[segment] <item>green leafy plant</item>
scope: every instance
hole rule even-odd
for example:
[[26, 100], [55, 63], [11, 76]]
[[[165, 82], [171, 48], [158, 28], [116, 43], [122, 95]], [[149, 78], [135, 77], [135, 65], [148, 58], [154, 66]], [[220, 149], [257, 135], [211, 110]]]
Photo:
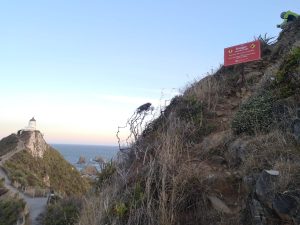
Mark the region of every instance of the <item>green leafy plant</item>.
[[201, 125], [203, 118], [203, 105], [197, 100], [195, 96], [190, 96], [187, 98], [182, 98], [179, 103], [177, 107], [177, 114], [180, 119], [187, 121], [192, 121], [196, 123], [200, 123]]
[[76, 194], [82, 194], [86, 192], [89, 186], [86, 180], [82, 178], [79, 172], [69, 163], [61, 156], [61, 154], [54, 149], [50, 147], [45, 152], [43, 158], [36, 159], [27, 151], [22, 151], [13, 155], [11, 159], [7, 160], [4, 165], [5, 169], [9, 172], [10, 179], [19, 183], [24, 187], [29, 186], [40, 188], [46, 188], [46, 185], [43, 180], [46, 174], [48, 175], [51, 183], [51, 188], [67, 195]]
[[273, 119], [272, 113], [273, 101], [272, 95], [269, 93], [264, 93], [264, 94], [250, 98], [247, 102], [243, 104], [236, 114], [232, 122], [232, 127], [233, 131], [237, 134], [245, 133], [249, 134], [253, 134], [258, 131], [267, 131], [272, 123]]
[[296, 47], [298, 48], [294, 48], [284, 61], [281, 66], [276, 76], [276, 82], [279, 83], [283, 82], [284, 81], [288, 78], [287, 75], [295, 70], [299, 65], [300, 61], [300, 47]]
[[275, 37], [274, 36], [272, 37], [268, 36], [268, 34], [266, 33], [263, 35], [260, 34], [258, 37], [253, 38], [256, 40], [262, 41], [260, 42], [264, 45], [271, 45], [275, 43], [276, 41]]
[[296, 47], [298, 48], [294, 48], [281, 65], [276, 75], [274, 86], [277, 90], [279, 98], [285, 98], [295, 94], [295, 90], [298, 88], [300, 83], [299, 78], [298, 79], [293, 75], [298, 72], [297, 71], [300, 65], [300, 47]]
[[123, 218], [126, 214], [128, 210], [128, 209], [124, 202], [118, 202], [115, 206], [114, 208], [115, 210], [116, 215], [120, 218]]
[[13, 198], [7, 198], [9, 199], [1, 200], [0, 203], [0, 224], [7, 225], [14, 225], [18, 219], [20, 213], [24, 210], [25, 206], [25, 202], [19, 199]]
[[132, 205], [136, 207], [137, 206], [138, 206], [143, 202], [144, 198], [144, 191], [140, 183], [138, 183], [140, 182], [136, 183], [133, 191], [133, 198]]
[[70, 198], [58, 201], [56, 204], [52, 204], [48, 206], [45, 214], [41, 220], [43, 225], [71, 225], [76, 224], [79, 218], [80, 211], [82, 207], [82, 203], [80, 199]]

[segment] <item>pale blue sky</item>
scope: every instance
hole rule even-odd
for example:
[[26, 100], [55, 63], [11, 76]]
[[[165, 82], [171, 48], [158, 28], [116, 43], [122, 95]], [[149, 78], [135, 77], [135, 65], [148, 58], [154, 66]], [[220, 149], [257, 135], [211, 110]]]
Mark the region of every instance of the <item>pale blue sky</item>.
[[12, 1], [0, 2], [0, 100], [1, 104], [0, 117], [0, 138], [5, 136], [26, 125], [27, 121], [34, 115], [48, 142], [95, 144], [116, 144], [115, 133], [117, 126], [122, 124], [140, 104], [150, 101], [159, 103], [162, 90], [167, 98], [170, 93], [175, 93], [193, 79], [198, 78], [223, 63], [223, 48], [253, 40], [255, 36], [266, 33], [270, 36], [277, 36], [280, 30], [275, 26], [282, 21], [279, 16], [282, 11], [289, 10], [299, 11], [299, 1], [295, 0], [242, 1], [238, 0], [217, 1], [165, 0], [142, 0], [80, 1], [72, 0], [66, 1], [58, 0]]

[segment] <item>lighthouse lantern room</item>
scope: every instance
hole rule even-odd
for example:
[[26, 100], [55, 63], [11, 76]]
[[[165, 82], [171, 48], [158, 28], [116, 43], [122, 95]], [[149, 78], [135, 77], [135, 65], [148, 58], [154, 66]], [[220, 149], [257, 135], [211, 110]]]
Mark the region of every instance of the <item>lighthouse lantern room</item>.
[[26, 126], [25, 130], [30, 131], [35, 131], [36, 129], [36, 120], [34, 118], [34, 117], [31, 119], [30, 120], [27, 127]]

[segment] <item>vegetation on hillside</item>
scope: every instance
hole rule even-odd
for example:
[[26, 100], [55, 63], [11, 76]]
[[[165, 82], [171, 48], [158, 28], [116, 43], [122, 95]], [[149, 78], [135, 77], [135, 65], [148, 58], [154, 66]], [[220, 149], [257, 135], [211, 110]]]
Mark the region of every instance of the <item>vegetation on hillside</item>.
[[12, 134], [4, 138], [0, 141], [0, 157], [6, 154], [16, 148], [18, 143], [18, 138], [16, 134]]
[[74, 224], [78, 221], [80, 213], [80, 211], [82, 207], [82, 201], [81, 199], [73, 198], [65, 198], [67, 199], [60, 200], [57, 202], [53, 204], [48, 205], [45, 214], [40, 218], [40, 222], [44, 225], [69, 225]]
[[23, 212], [25, 207], [25, 202], [17, 198], [11, 197], [3, 199], [0, 200], [0, 224], [3, 225], [15, 225], [18, 218], [21, 212]]
[[10, 179], [17, 182], [24, 187], [46, 188], [48, 186], [44, 180], [48, 175], [49, 177], [50, 185], [52, 189], [56, 191], [67, 195], [76, 194], [81, 194], [85, 193], [88, 189], [89, 185], [87, 181], [81, 177], [80, 173], [70, 164], [53, 148], [49, 147], [49, 148], [45, 153], [43, 158], [37, 158], [33, 157], [30, 153], [26, 151], [22, 151], [16, 154], [9, 160], [5, 162], [5, 168], [9, 173]]
[[[175, 97], [159, 117], [150, 123], [129, 150], [120, 154], [119, 158], [100, 173], [97, 185], [97, 192], [86, 200], [78, 224], [82, 225], [113, 224], [119, 225], [156, 224], [170, 225], [215, 224], [225, 225], [252, 224], [299, 224], [299, 198], [300, 150], [298, 141], [292, 128], [293, 122], [297, 117], [296, 113], [299, 101], [300, 60], [299, 45], [288, 50], [299, 38], [300, 19], [294, 23], [293, 27], [280, 36], [278, 42], [274, 44], [263, 43], [263, 60], [246, 64], [243, 68], [239, 65], [226, 68], [222, 67], [214, 74], [194, 83], [180, 96]], [[261, 179], [266, 171], [276, 174], [273, 178]]]

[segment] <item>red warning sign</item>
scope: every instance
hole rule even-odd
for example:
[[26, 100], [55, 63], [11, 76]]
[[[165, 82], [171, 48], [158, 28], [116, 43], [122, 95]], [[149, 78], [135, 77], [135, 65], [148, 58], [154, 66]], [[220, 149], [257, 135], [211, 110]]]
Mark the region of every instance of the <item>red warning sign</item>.
[[243, 63], [258, 60], [262, 59], [261, 58], [261, 52], [260, 41], [258, 40], [256, 41], [250, 42], [243, 44], [226, 48], [224, 50], [224, 66], [228, 66]]

